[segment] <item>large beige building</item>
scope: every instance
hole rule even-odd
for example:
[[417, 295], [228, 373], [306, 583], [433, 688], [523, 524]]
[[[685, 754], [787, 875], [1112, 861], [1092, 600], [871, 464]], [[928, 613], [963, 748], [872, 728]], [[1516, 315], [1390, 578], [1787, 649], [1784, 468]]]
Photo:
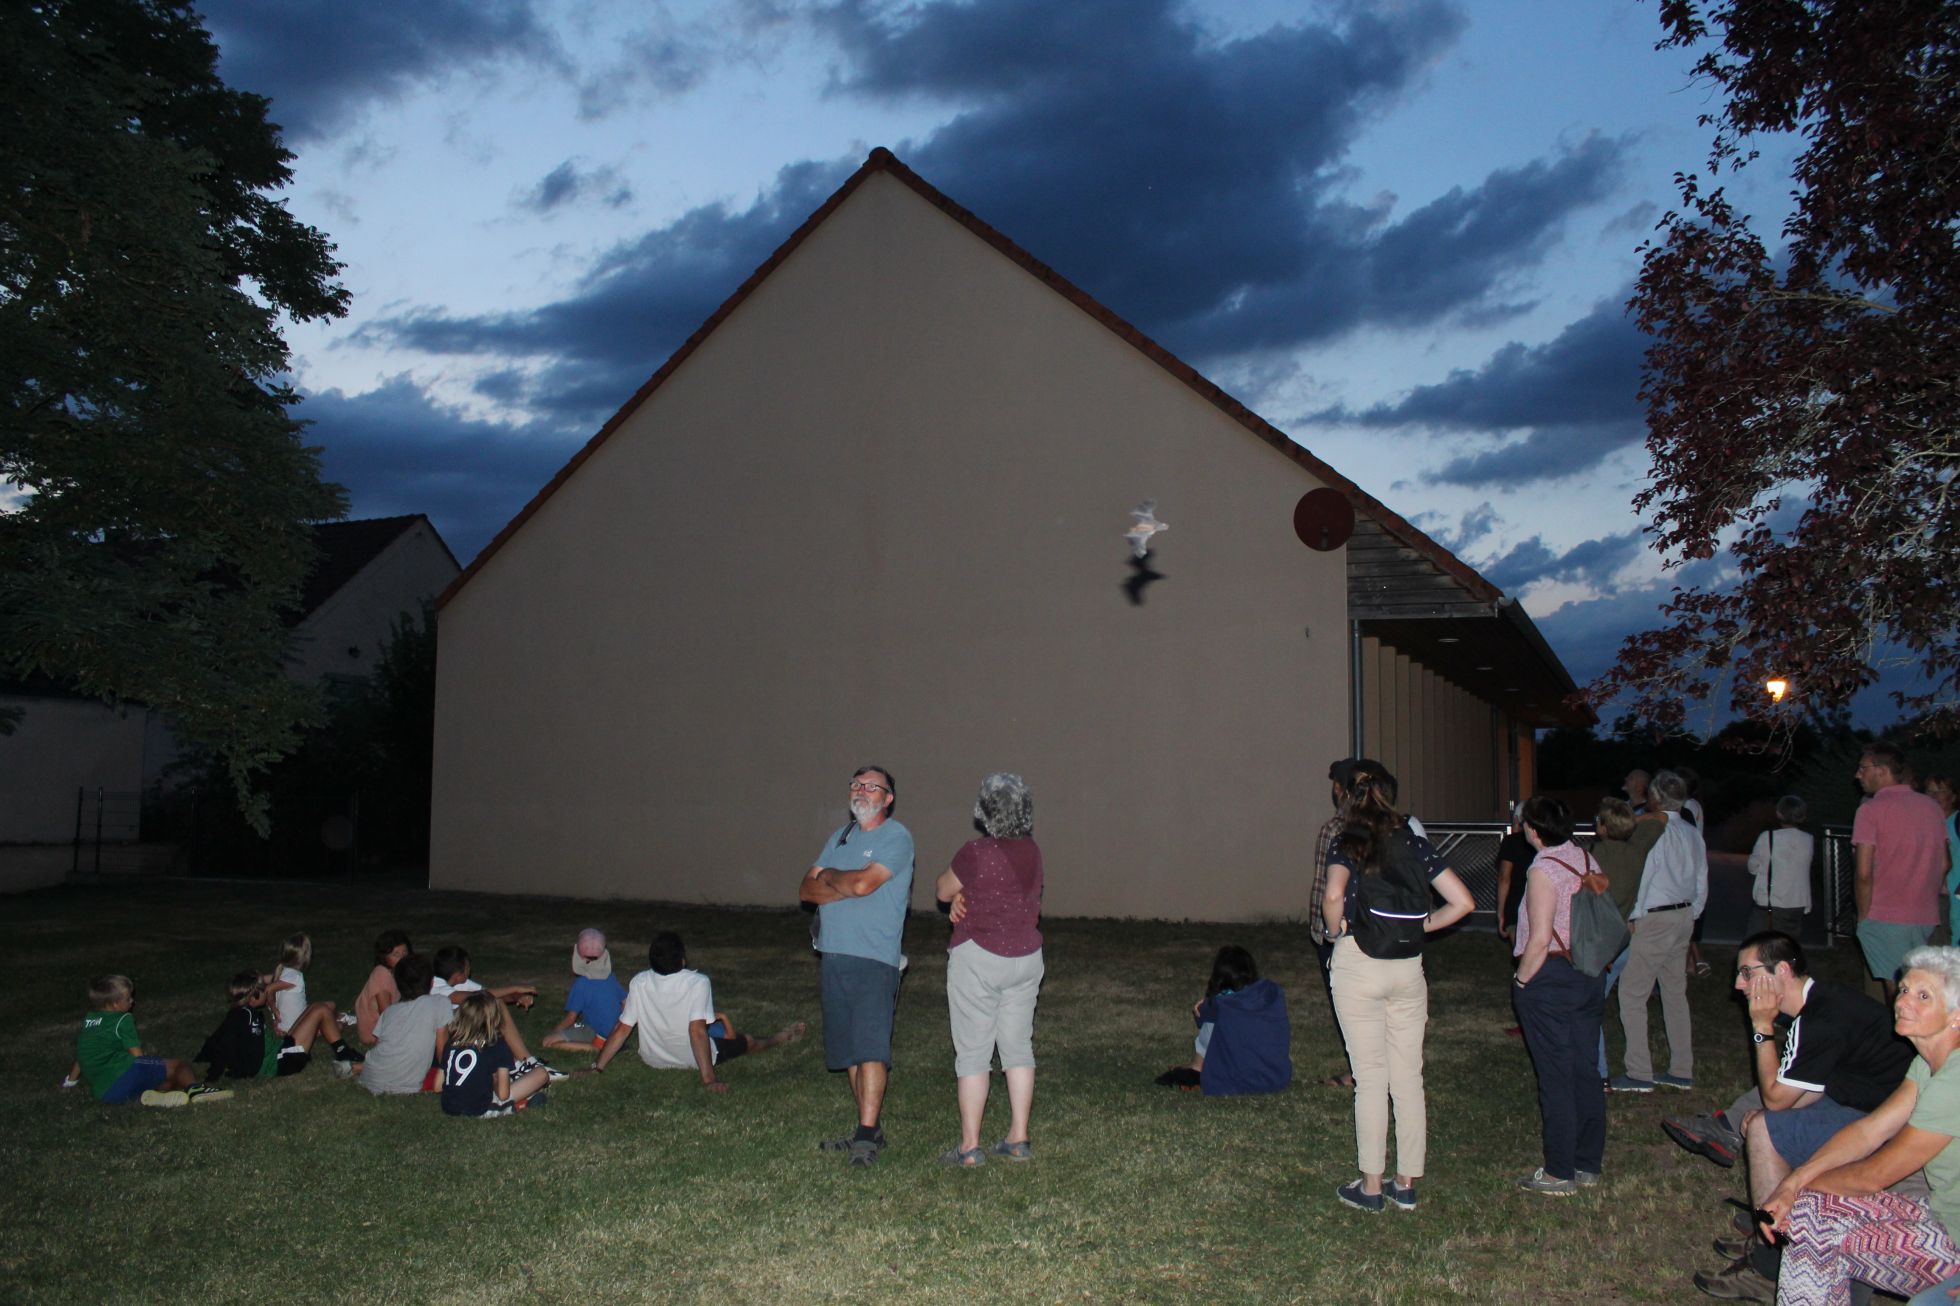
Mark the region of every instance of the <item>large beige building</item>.
[[[1520, 610], [1469, 567], [879, 149], [656, 373], [463, 573], [441, 604], [431, 884], [444, 888], [783, 905], [844, 810], [848, 777], [863, 762], [891, 767], [920, 858], [915, 903], [966, 837], [978, 779], [996, 768], [1022, 772], [1033, 786], [1050, 913], [1226, 919], [1300, 915], [1329, 761], [1362, 750], [1399, 769], [1408, 805], [1428, 819], [1488, 819], [1531, 786], [1531, 730], [1564, 718], [1571, 681]], [[1294, 522], [1303, 494], [1328, 487], [1354, 511], [1352, 538], [1332, 529], [1306, 548]], [[1144, 499], [1165, 522], [1140, 591], [1125, 533]]]

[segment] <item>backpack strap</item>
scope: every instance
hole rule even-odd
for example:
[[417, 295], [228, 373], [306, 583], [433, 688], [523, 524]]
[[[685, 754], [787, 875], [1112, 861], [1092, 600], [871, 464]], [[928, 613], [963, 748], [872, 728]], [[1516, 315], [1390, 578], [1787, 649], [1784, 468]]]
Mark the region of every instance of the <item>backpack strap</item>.
[[[1569, 942], [1560, 938], [1556, 925], [1556, 911], [1552, 920], [1548, 925], [1554, 946], [1548, 950], [1548, 956], [1564, 956], [1569, 958], [1571, 951]], [[1590, 870], [1583, 872], [1575, 869], [1561, 858], [1546, 855], [1542, 859], [1559, 867], [1578, 880], [1580, 889], [1586, 887], [1588, 878], [1594, 872]], [[1585, 854], [1589, 864], [1594, 864], [1589, 854]]]

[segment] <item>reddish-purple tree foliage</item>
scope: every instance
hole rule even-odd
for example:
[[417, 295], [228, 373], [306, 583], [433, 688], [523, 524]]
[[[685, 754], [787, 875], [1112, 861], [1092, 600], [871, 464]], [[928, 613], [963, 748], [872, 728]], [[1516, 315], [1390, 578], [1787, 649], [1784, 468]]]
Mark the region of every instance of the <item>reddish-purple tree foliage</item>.
[[1763, 133], [1799, 133], [1802, 142], [1781, 252], [1769, 251], [1721, 189], [1678, 173], [1681, 201], [1649, 243], [1630, 309], [1652, 339], [1641, 396], [1648, 413], [1652, 482], [1634, 501], [1668, 567], [1716, 556], [1726, 531], [1732, 575], [1714, 586], [1676, 586], [1661, 627], [1628, 638], [1616, 667], [1585, 691], [1596, 704], [1626, 694], [1637, 717], [1677, 729], [1696, 702], [1772, 719], [1782, 714], [1761, 690], [1768, 677], [1787, 677], [1808, 709], [1840, 708], [1892, 662], [1912, 667], [1917, 684], [1896, 695], [1900, 708], [1948, 730], [1960, 724], [1960, 611], [1956, 610], [1960, 381], [1960, 4], [1940, 0], [1661, 0], [1662, 48], [1705, 49], [1694, 70], [1722, 99], [1701, 121], [1716, 132], [1707, 167], [1712, 179], [1750, 163]]

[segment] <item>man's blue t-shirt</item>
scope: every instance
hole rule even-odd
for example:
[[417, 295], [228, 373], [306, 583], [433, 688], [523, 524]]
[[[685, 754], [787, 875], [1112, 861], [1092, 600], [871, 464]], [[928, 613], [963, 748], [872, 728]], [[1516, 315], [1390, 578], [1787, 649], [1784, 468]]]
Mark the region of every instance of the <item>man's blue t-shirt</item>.
[[608, 1037], [617, 1023], [626, 999], [626, 991], [613, 976], [599, 979], [581, 976], [572, 982], [564, 1008], [568, 1012], [577, 1013], [584, 1024], [600, 1037]]
[[833, 832], [811, 865], [854, 872], [876, 862], [890, 869], [892, 878], [868, 895], [819, 905], [820, 931], [817, 947], [823, 952], [864, 957], [895, 967], [900, 965], [902, 930], [910, 899], [914, 868], [914, 845], [909, 831], [896, 820], [887, 820], [869, 832], [851, 822]]

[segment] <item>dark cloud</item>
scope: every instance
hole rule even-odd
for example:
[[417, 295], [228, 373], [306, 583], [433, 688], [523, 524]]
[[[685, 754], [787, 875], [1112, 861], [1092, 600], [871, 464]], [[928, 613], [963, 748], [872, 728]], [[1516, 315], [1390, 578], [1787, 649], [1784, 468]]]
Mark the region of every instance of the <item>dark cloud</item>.
[[1449, 551], [1461, 556], [1492, 532], [1501, 519], [1493, 505], [1486, 501], [1465, 512], [1454, 524], [1442, 514], [1434, 512], [1419, 513], [1413, 519], [1414, 523]]
[[780, 172], [765, 198], [739, 213], [717, 204], [694, 209], [674, 223], [617, 246], [602, 257], [567, 298], [527, 312], [463, 318], [426, 310], [379, 321], [355, 332], [356, 340], [382, 340], [431, 353], [542, 360], [522, 397], [527, 404], [550, 417], [591, 425], [619, 406], [649, 375], [849, 173], [848, 162], [829, 165], [797, 164]]
[[198, 7], [221, 49], [221, 72], [229, 85], [272, 98], [270, 117], [283, 126], [289, 143], [319, 138], [358, 112], [365, 101], [396, 98], [414, 86], [437, 82], [468, 69], [505, 58], [562, 64], [558, 43], [534, 11], [532, 0], [413, 0], [409, 3], [351, 3], [341, 0], [205, 0]]
[[[1461, 32], [1462, 16], [1441, 0], [1414, 0], [1378, 11], [1342, 6], [1338, 22], [1277, 26], [1251, 39], [1215, 42], [1166, 0], [993, 0], [884, 9], [860, 0], [818, 9], [816, 21], [843, 53], [832, 93], [863, 98], [925, 97], [962, 106], [950, 121], [899, 151], [925, 177], [1186, 357], [1214, 361], [1285, 348], [1373, 323], [1401, 327], [1516, 312], [1509, 284], [1537, 262], [1569, 213], [1606, 195], [1619, 172], [1624, 145], [1599, 136], [1429, 201], [1393, 221], [1391, 200], [1360, 207], [1341, 198], [1343, 157], [1364, 124], [1420, 76]], [[619, 402], [858, 164], [856, 158], [791, 165], [746, 209], [710, 204], [610, 251], [563, 300], [527, 312], [456, 318], [432, 308], [371, 324], [369, 337], [436, 352], [530, 360], [535, 409], [594, 421]]]
[[1555, 553], [1536, 535], [1512, 548], [1507, 553], [1477, 567], [1495, 586], [1514, 594], [1538, 580], [1582, 581], [1601, 589], [1610, 586], [1616, 573], [1645, 550], [1644, 536], [1638, 529], [1588, 540], [1562, 553]]
[[349, 488], [353, 516], [427, 513], [456, 555], [465, 564], [575, 452], [584, 434], [545, 426], [517, 427], [471, 419], [435, 403], [407, 377], [396, 377], [372, 392], [350, 396], [334, 389], [309, 395], [295, 413], [312, 422], [305, 439], [322, 447], [325, 477]]
[[538, 183], [519, 194], [515, 201], [517, 207], [539, 214], [545, 214], [581, 198], [595, 197], [609, 207], [620, 207], [632, 199], [631, 189], [611, 166], [606, 166], [588, 171], [580, 171], [575, 160], [566, 160], [544, 176]]
[[1418, 387], [1396, 402], [1357, 411], [1336, 407], [1304, 419], [1380, 428], [1414, 429], [1462, 440], [1527, 433], [1522, 438], [1460, 454], [1425, 475], [1432, 482], [1477, 486], [1505, 486], [1572, 476], [1592, 469], [1616, 450], [1640, 442], [1645, 436], [1644, 416], [1637, 399], [1646, 340], [1618, 299], [1603, 301], [1544, 345], [1506, 344], [1477, 369], [1456, 371], [1440, 383]]

